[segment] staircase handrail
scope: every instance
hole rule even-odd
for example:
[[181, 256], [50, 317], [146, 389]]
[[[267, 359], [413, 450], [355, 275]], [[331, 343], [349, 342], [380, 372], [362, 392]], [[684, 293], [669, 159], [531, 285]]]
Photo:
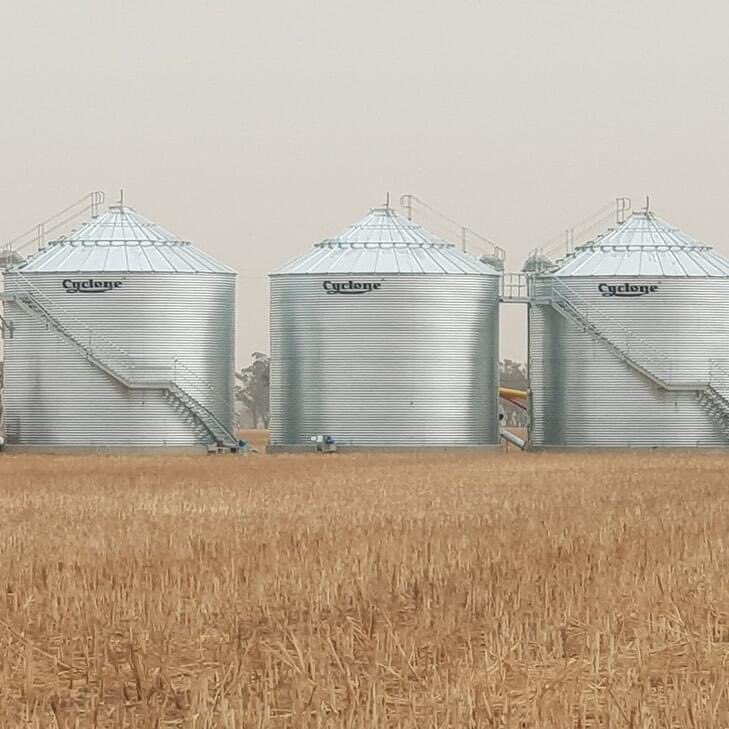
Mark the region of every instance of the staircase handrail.
[[[33, 299], [40, 299], [50, 304], [53, 310], [58, 310], [82, 330], [85, 336], [89, 337], [89, 348], [94, 357], [99, 355], [91, 350], [91, 340], [93, 339], [101, 342], [123, 357], [125, 364], [133, 374], [135, 367], [135, 360], [130, 353], [110, 339], [97, 332], [80, 320], [73, 314], [69, 312], [53, 298], [36, 286], [20, 272], [13, 273], [26, 286]], [[50, 311], [43, 312], [56, 323], [70, 337], [77, 340], [84, 347], [84, 343], [77, 335], [67, 330], [66, 325], [62, 322]], [[115, 363], [105, 364], [113, 368]]]
[[[64, 308], [20, 273], [16, 272], [17, 277], [27, 286], [26, 296], [30, 296], [34, 304], [42, 309], [43, 314], [66, 336], [76, 342], [85, 351], [129, 386], [138, 386], [153, 385], [148, 379], [138, 379], [140, 369], [149, 370], [139, 366], [143, 361], [155, 359], [162, 364], [167, 377], [154, 381], [155, 385], [168, 382], [168, 389], [175, 387], [209, 417], [217, 428], [237, 443], [237, 438], [218, 416], [200, 401], [196, 394], [202, 387], [208, 397], [213, 397], [232, 413], [235, 409], [228, 400], [218, 393], [214, 386], [199, 375], [177, 357], [163, 358], [148, 356], [135, 357], [110, 339], [96, 332]], [[52, 309], [58, 309], [84, 332], [83, 338], [68, 330], [67, 326], [37, 300], [49, 302]], [[102, 342], [125, 360], [120, 370], [119, 363], [109, 359], [109, 354], [100, 353], [91, 341]], [[84, 342], [88, 336], [88, 347]]]
[[[217, 415], [195, 397], [194, 393], [200, 388], [203, 388], [208, 396], [214, 398], [218, 405], [222, 405], [228, 412], [234, 413], [235, 410], [233, 404], [218, 391], [214, 386], [193, 370], [178, 358], [174, 358], [174, 383], [187, 395], [191, 397], [195, 400], [199, 407], [203, 408], [217, 423], [220, 428], [227, 434], [237, 442], [237, 438], [230, 428], [222, 422]], [[184, 383], [191, 383], [194, 388], [191, 392], [190, 385]]]
[[[572, 309], [578, 317], [582, 320], [600, 336], [623, 353], [627, 357], [631, 359], [667, 386], [681, 384], [672, 382], [673, 362], [668, 356], [620, 322], [615, 320], [568, 285], [564, 280], [557, 277], [551, 277], [552, 292], [557, 294], [560, 300]], [[625, 338], [626, 349], [621, 348], [620, 344], [616, 342], [592, 320], [587, 312], [594, 312], [611, 326], [619, 330]], [[649, 363], [647, 364], [633, 356], [631, 351], [636, 352], [636, 344]], [[583, 306], [582, 310], [575, 305], [575, 299]], [[568, 292], [567, 297], [559, 288]], [[699, 385], [706, 386], [709, 382], [703, 382]]]
[[729, 399], [726, 394], [729, 394], [729, 372], [717, 359], [713, 358], [710, 361], [710, 369], [709, 384], [715, 392], [729, 404]]
[[[709, 358], [708, 380], [681, 383], [673, 382], [670, 375], [672, 366], [671, 360], [662, 352], [619, 322], [614, 321], [611, 317], [589, 302], [561, 279], [552, 277], [552, 304], [555, 296], [572, 314], [562, 313], [570, 319], [574, 315], [575, 320], [582, 323], [609, 345], [630, 365], [665, 389], [690, 391], [694, 392], [700, 405], [717, 423], [725, 435], [729, 436], [729, 372], [721, 362], [715, 358]], [[622, 349], [583, 312], [575, 305], [574, 300], [581, 301], [585, 309], [596, 311], [602, 316], [625, 333], [629, 342], [631, 336], [642, 345], [650, 360], [659, 361], [669, 372], [667, 377], [663, 371], [659, 376], [651, 364], [647, 366], [635, 358], [631, 353]], [[557, 289], [561, 287], [571, 293], [572, 301]]]
[[[238, 438], [231, 428], [224, 424], [216, 414], [193, 395], [178, 381], [171, 381], [169, 388], [171, 392], [179, 391], [182, 398], [191, 400], [194, 404], [194, 408], [187, 407], [194, 413], [199, 416], [195, 411], [195, 409], [202, 411], [208, 420], [205, 424], [211, 434], [218, 440], [227, 440], [231, 443], [238, 443]], [[217, 434], [211, 427], [211, 423], [218, 430]], [[224, 438], [218, 437], [222, 434]]]

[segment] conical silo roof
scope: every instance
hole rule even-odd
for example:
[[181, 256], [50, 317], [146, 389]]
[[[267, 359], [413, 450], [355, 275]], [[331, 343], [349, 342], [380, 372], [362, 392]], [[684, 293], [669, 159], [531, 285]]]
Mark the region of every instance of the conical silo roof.
[[310, 251], [273, 272], [272, 275], [303, 274], [459, 274], [499, 275], [498, 271], [467, 253], [458, 250], [455, 245], [434, 235], [419, 225], [401, 216], [389, 207], [374, 208], [360, 221], [350, 226], [335, 237], [321, 241]]
[[9, 270], [25, 273], [36, 272], [164, 272], [187, 273], [235, 273], [232, 269], [159, 225], [146, 218], [128, 206], [116, 205], [85, 223], [65, 237], [52, 242], [38, 253]]
[[702, 243], [648, 211], [634, 213], [623, 223], [581, 246], [557, 263], [551, 275], [562, 277], [576, 276], [721, 277], [729, 276], [729, 261], [716, 253], [711, 246]]

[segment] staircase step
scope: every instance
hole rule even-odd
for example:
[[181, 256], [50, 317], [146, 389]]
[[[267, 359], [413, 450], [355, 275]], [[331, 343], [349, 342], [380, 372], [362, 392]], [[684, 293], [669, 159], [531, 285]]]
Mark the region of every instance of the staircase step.
[[[178, 382], [166, 381], [139, 381], [124, 375], [118, 365], [108, 363], [102, 357], [114, 359], [114, 354], [109, 355], [108, 349], [114, 351], [115, 347], [110, 341], [105, 355], [101, 353], [98, 347], [93, 348], [71, 332], [34, 297], [32, 293], [28, 292], [16, 297], [16, 301], [31, 315], [41, 319], [46, 325], [52, 327], [64, 338], [83, 354], [90, 362], [129, 389], [154, 390], [162, 390], [164, 396], [177, 405], [178, 412], [187, 413], [186, 419], [190, 424], [195, 423], [195, 430], [201, 435], [204, 431], [216, 442], [223, 442], [228, 448], [237, 447], [237, 440], [218, 419], [216, 415], [183, 388]], [[125, 354], [122, 349], [116, 348], [117, 353]], [[89, 330], [89, 337], [95, 337], [94, 333]], [[134, 370], [133, 364], [129, 369]]]

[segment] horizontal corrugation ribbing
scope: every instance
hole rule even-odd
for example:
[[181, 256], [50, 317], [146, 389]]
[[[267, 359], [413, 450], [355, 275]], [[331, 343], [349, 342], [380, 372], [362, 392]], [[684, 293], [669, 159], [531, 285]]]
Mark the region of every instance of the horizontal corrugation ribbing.
[[430, 445], [485, 445], [498, 443], [498, 277], [466, 275], [410, 275], [402, 276], [355, 276], [357, 282], [381, 283], [380, 288], [364, 294], [330, 296], [323, 288], [324, 280], [349, 281], [349, 276], [276, 276], [271, 279], [271, 380], [272, 444], [281, 445], [308, 443], [311, 435], [332, 435], [339, 444], [395, 446]]
[[[627, 446], [692, 446], [725, 445], [727, 439], [712, 418], [699, 403], [695, 392], [669, 392], [655, 384], [616, 357], [604, 343], [566, 319], [549, 305], [535, 305], [530, 308], [529, 327], [529, 370], [532, 395], [532, 424], [530, 436], [533, 445], [612, 447]], [[729, 370], [729, 286], [726, 279], [613, 279], [586, 277], [569, 279], [569, 288], [615, 323], [610, 336], [616, 340], [624, 334], [618, 322], [673, 362], [672, 376], [675, 382], [708, 380], [710, 359], [722, 360]], [[658, 284], [658, 290], [648, 295], [633, 298], [603, 297], [597, 287], [601, 282], [616, 284], [626, 281]], [[548, 285], [537, 283], [537, 292], [548, 292]], [[641, 344], [636, 350], [635, 359], [640, 360]], [[610, 329], [609, 324], [601, 323], [603, 331]]]
[[[5, 313], [14, 326], [13, 338], [5, 341], [5, 416], [9, 443], [21, 445], [88, 446], [131, 446], [194, 445], [209, 442], [211, 437], [194, 423], [189, 414], [160, 390], [129, 390], [90, 362], [55, 331], [9, 302]], [[126, 351], [138, 366], [137, 377], [152, 377], [158, 371], [169, 374], [175, 357], [214, 388], [216, 394], [187, 374], [178, 378], [194, 396], [215, 413], [226, 426], [232, 427], [235, 277], [227, 274], [130, 274], [104, 277], [122, 281], [122, 287], [102, 294], [68, 294], [61, 284], [68, 274], [26, 274], [26, 279], [54, 300], [55, 314], [75, 335], [86, 334], [84, 325]], [[6, 292], [16, 293], [26, 285], [13, 274], [6, 275]], [[130, 363], [120, 354], [117, 361], [122, 370]]]

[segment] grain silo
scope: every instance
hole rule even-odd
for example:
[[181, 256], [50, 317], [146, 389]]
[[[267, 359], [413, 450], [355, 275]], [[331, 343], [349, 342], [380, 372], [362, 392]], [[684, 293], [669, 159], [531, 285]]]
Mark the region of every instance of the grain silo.
[[340, 447], [402, 447], [493, 446], [498, 444], [498, 319], [500, 275], [497, 271], [386, 207], [372, 210], [365, 218], [335, 238], [322, 241], [309, 252], [271, 274], [271, 450], [288, 450], [311, 445], [311, 438], [328, 435]]
[[27, 260], [12, 267], [5, 273], [5, 317], [13, 333], [5, 342], [5, 424], [9, 448], [32, 450], [169, 448], [194, 449], [215, 445], [233, 449], [233, 406], [235, 271], [121, 204], [97, 216], [66, 237], [51, 244]]
[[649, 212], [636, 213], [607, 233], [581, 246], [547, 271], [533, 275], [529, 321], [529, 367], [531, 394], [531, 447], [670, 447], [727, 445], [729, 427], [729, 261]]

